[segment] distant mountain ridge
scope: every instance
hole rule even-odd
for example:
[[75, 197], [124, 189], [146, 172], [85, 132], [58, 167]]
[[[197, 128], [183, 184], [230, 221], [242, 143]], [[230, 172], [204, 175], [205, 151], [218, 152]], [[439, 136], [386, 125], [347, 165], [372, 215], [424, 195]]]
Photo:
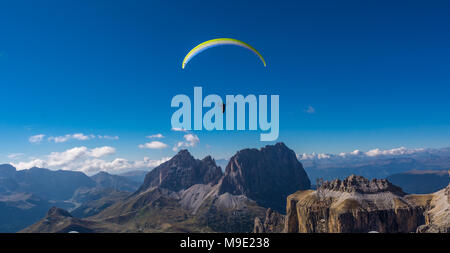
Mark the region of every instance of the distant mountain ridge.
[[77, 189], [81, 187], [95, 187], [95, 181], [81, 172], [60, 170], [54, 171], [46, 169], [34, 167], [27, 170], [22, 170], [16, 171], [15, 168], [9, 165], [1, 165], [0, 170], [0, 178], [14, 181], [17, 184], [13, 187], [15, 188], [3, 189], [4, 192], [12, 191], [10, 192], [30, 192], [36, 195], [44, 197], [48, 199], [61, 200], [65, 200], [71, 197], [75, 191]]
[[401, 187], [405, 192], [417, 194], [426, 194], [435, 192], [447, 186], [450, 182], [450, 170], [412, 170], [409, 171], [391, 175], [387, 177], [388, 180], [397, 185]]
[[385, 150], [375, 149], [367, 152], [363, 152], [358, 150], [348, 153], [334, 154], [306, 154], [298, 155], [299, 160], [301, 161], [311, 179], [315, 182], [317, 178], [323, 178], [327, 180], [331, 180], [337, 178], [342, 179], [352, 174], [360, 175], [369, 178], [385, 178], [391, 175], [412, 170], [445, 170], [450, 168], [450, 148], [432, 149], [415, 149], [397, 148], [399, 149]]
[[[103, 172], [91, 177], [89, 177], [81, 172], [61, 170], [56, 171], [42, 168], [33, 168], [26, 170], [19, 170], [8, 164], [0, 165], [0, 232], [15, 232], [39, 220], [51, 206], [55, 205], [61, 208], [73, 209], [80, 205], [82, 206], [76, 214], [92, 214], [100, 211], [112, 204], [115, 200], [122, 198], [138, 188], [139, 183], [131, 181], [125, 178]], [[87, 206], [83, 206], [84, 202], [89, 202], [91, 201], [97, 201]]]
[[118, 191], [125, 191], [132, 192], [136, 190], [139, 186], [140, 184], [125, 177], [116, 175], [113, 175], [106, 172], [100, 172], [90, 177], [92, 178], [91, 179], [95, 181], [97, 185], [97, 187], [108, 189], [112, 189]]
[[144, 180], [146, 175], [149, 171], [150, 170], [132, 170], [134, 171], [129, 171], [118, 174], [116, 175], [121, 176], [137, 183], [142, 184]]

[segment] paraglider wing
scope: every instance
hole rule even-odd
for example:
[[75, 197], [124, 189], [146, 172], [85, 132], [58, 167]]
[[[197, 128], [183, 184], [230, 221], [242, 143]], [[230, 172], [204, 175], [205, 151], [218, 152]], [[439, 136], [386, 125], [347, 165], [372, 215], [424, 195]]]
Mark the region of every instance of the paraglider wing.
[[234, 45], [242, 47], [247, 49], [251, 51], [260, 58], [260, 59], [266, 68], [266, 63], [264, 59], [260, 53], [254, 48], [248, 44], [242, 41], [230, 38], [219, 38], [217, 39], [209, 40], [202, 43], [198, 45], [189, 52], [185, 57], [182, 64], [182, 68], [184, 69], [186, 65], [193, 57], [207, 49], [218, 46], [227, 45]]

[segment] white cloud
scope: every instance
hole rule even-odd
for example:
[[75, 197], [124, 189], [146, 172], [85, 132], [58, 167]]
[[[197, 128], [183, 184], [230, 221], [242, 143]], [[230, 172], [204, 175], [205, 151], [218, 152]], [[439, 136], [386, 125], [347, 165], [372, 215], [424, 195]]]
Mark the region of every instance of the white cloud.
[[47, 166], [47, 162], [41, 159], [34, 159], [32, 160], [27, 162], [11, 163], [14, 167], [19, 170], [28, 169], [34, 167], [38, 167], [42, 168]]
[[301, 154], [297, 154], [297, 158], [301, 160], [318, 159], [327, 159], [331, 157], [331, 155], [322, 153], [316, 153], [314, 152], [310, 154], [304, 153], [300, 155]]
[[357, 149], [351, 152], [342, 152], [336, 155], [330, 154], [317, 153], [305, 154], [307, 153], [297, 155], [298, 159], [302, 160], [321, 159], [340, 158], [361, 157], [365, 157], [388, 156], [392, 156], [407, 155], [425, 151], [427, 150], [423, 148], [410, 149], [403, 147], [391, 149], [386, 150], [382, 150], [378, 148], [370, 150], [366, 152]]
[[396, 148], [388, 150], [372, 149], [365, 153], [365, 155], [370, 156], [389, 155], [399, 155], [412, 154], [417, 152], [424, 151], [424, 149], [423, 148], [415, 149], [408, 149], [404, 147], [399, 147], [401, 148]]
[[117, 140], [120, 138], [117, 136], [101, 135], [97, 135], [98, 138], [101, 139], [113, 140]]
[[[102, 135], [93, 135], [95, 134], [86, 135], [82, 133], [75, 133], [73, 134], [68, 134], [60, 136], [52, 136], [48, 137], [48, 141], [52, 141], [55, 143], [63, 143], [68, 141], [73, 140], [85, 141], [97, 138], [99, 139], [114, 140], [118, 140], [119, 138], [118, 136]], [[42, 135], [43, 139], [44, 135]]]
[[89, 154], [90, 156], [98, 158], [104, 156], [112, 154], [116, 153], [115, 152], [115, 148], [109, 146], [106, 146], [102, 147], [91, 149]]
[[313, 107], [309, 105], [305, 111], [306, 111], [306, 113], [310, 114], [314, 114], [315, 112], [315, 108], [313, 108]]
[[361, 151], [357, 149], [349, 153], [352, 155], [362, 155], [364, 152]]
[[25, 154], [23, 153], [12, 153], [7, 156], [7, 157], [11, 159], [18, 159], [18, 158], [23, 156]]
[[122, 158], [116, 158], [111, 161], [106, 161], [101, 159], [97, 159], [87, 160], [82, 164], [79, 170], [87, 174], [94, 174], [100, 171], [105, 171], [113, 173], [122, 172], [130, 170], [143, 169], [154, 168], [167, 161], [172, 157], [165, 157], [161, 159], [155, 160], [151, 159], [145, 156], [143, 160], [134, 161], [130, 161], [126, 159]]
[[193, 134], [186, 134], [185, 136], [184, 134], [184, 139], [193, 146], [199, 142], [199, 140], [198, 136], [197, 136]]
[[76, 133], [78, 134], [73, 134], [72, 137], [73, 139], [78, 140], [88, 140], [92, 138], [96, 138], [95, 137], [94, 135], [87, 136], [81, 133]]
[[361, 156], [365, 155], [365, 152], [364, 152], [360, 150], [357, 149], [351, 152], [345, 153], [347, 152], [342, 152], [337, 155], [340, 157], [356, 156]]
[[174, 131], [179, 132], [187, 132], [187, 130], [182, 128], [173, 128], [170, 130]]
[[318, 154], [318, 159], [329, 159], [331, 156], [328, 154]]
[[73, 140], [77, 140], [84, 141], [95, 138], [95, 135], [85, 135], [82, 133], [77, 133], [73, 134], [67, 134], [63, 136], [59, 136], [55, 137], [52, 136], [48, 138], [49, 141], [53, 141], [56, 143], [61, 143], [66, 142], [73, 139]]
[[160, 133], [156, 134], [147, 136], [147, 138], [151, 139], [154, 138], [164, 138], [164, 136]]
[[167, 147], [168, 145], [162, 142], [156, 141], [151, 141], [153, 142], [149, 142], [144, 144], [140, 144], [138, 147], [142, 149], [146, 148], [149, 149], [162, 149]]
[[79, 147], [75, 147], [62, 152], [53, 152], [41, 159], [38, 157], [26, 162], [10, 163], [19, 170], [28, 169], [32, 167], [39, 167], [51, 169], [58, 169], [76, 171], [80, 171], [90, 175], [94, 174], [100, 171], [116, 172], [120, 172], [129, 170], [153, 168], [170, 159], [170, 157], [165, 157], [161, 159], [153, 160], [147, 157], [142, 160], [132, 161], [122, 158], [115, 158], [111, 161], [107, 161], [99, 158], [116, 153], [114, 147], [105, 146], [92, 149], [83, 146]]
[[47, 168], [61, 167], [61, 169], [67, 169], [72, 170], [71, 167], [75, 161], [76, 162], [90, 158], [98, 158], [102, 156], [114, 153], [115, 149], [107, 146], [93, 149], [89, 149], [86, 147], [82, 146], [69, 149], [63, 152], [53, 152], [46, 156], [46, 160], [40, 159], [35, 159], [28, 162], [20, 162], [16, 164], [12, 164], [19, 170], [24, 169], [28, 169], [32, 167], [49, 167]]
[[185, 148], [189, 147], [193, 147], [198, 144], [200, 140], [199, 139], [197, 135], [188, 133], [190, 134], [188, 134], [184, 135], [184, 137], [185, 141], [181, 141], [176, 144], [173, 148], [173, 149], [171, 150], [176, 151], [181, 148], [185, 147]]
[[115, 148], [106, 146], [92, 149], [88, 149], [88, 148], [83, 146], [81, 147], [77, 147], [67, 150], [63, 152], [53, 152], [48, 156], [47, 163], [49, 167], [60, 166], [69, 166], [72, 162], [85, 159], [92, 158], [98, 158], [107, 155], [115, 153]]
[[29, 140], [30, 143], [39, 143], [44, 139], [45, 135], [43, 134], [38, 134], [40, 135], [35, 135], [30, 137]]

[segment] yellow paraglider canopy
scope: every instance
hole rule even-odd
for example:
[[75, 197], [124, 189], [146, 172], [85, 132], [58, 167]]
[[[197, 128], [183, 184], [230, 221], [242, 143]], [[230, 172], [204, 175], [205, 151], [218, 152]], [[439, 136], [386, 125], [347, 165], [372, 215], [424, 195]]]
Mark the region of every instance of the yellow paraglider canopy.
[[266, 68], [266, 63], [264, 59], [260, 53], [254, 48], [248, 44], [242, 41], [236, 39], [228, 38], [217, 38], [219, 39], [214, 39], [206, 41], [198, 45], [191, 50], [185, 57], [182, 64], [182, 69], [184, 69], [187, 63], [195, 56], [201, 52], [205, 50], [216, 46], [227, 45], [234, 45], [242, 47], [248, 49], [257, 55], [260, 59]]

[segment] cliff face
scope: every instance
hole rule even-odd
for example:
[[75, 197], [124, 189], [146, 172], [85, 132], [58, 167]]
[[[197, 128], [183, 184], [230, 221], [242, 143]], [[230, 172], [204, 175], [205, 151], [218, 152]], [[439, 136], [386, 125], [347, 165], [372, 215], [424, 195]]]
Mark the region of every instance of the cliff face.
[[416, 232], [423, 233], [450, 233], [450, 183], [447, 187], [433, 194], [432, 193], [433, 197], [425, 214], [425, 224], [419, 227]]
[[327, 232], [332, 233], [345, 233], [379, 231], [384, 233], [403, 232], [415, 232], [420, 225], [425, 224], [425, 212], [430, 206], [434, 195], [406, 195], [403, 191], [386, 180], [370, 180], [356, 176], [351, 176], [343, 180], [334, 180], [330, 182], [326, 182], [316, 191], [299, 191], [289, 196], [287, 200], [287, 212], [284, 232], [319, 233]]
[[294, 152], [282, 143], [278, 143], [275, 145], [269, 145], [260, 149], [245, 149], [240, 151], [230, 159], [230, 161], [226, 168], [225, 174], [223, 179], [220, 183], [219, 193], [223, 193], [227, 192], [234, 195], [244, 195], [254, 200], [260, 205], [267, 208], [270, 207], [273, 209], [284, 213], [285, 209], [286, 197], [290, 194], [300, 189], [310, 189], [310, 181], [300, 162], [298, 161]]
[[283, 231], [284, 227], [285, 220], [285, 216], [269, 208], [268, 208], [265, 215], [264, 220], [263, 220], [258, 217], [255, 218], [254, 224], [254, 228], [253, 233], [279, 233]]

